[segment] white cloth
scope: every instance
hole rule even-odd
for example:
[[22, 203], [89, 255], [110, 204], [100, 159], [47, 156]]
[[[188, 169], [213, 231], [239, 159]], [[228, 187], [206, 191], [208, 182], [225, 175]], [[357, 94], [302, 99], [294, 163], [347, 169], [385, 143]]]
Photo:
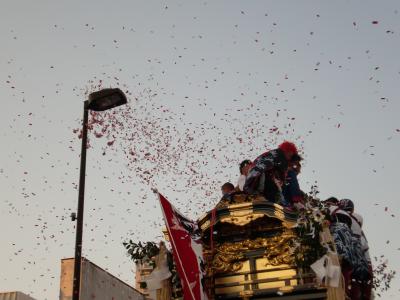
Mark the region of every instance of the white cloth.
[[244, 191], [243, 190], [246, 180], [246, 175], [241, 174], [238, 180], [238, 181], [237, 185], [240, 191]]
[[362, 228], [363, 220], [361, 216], [355, 213], [352, 213], [352, 215], [355, 219], [356, 220], [352, 219], [352, 224], [351, 229], [353, 233], [359, 236], [363, 235], [362, 234]]
[[162, 286], [162, 281], [168, 279], [172, 275], [169, 270], [168, 267], [166, 268], [157, 268], [152, 271], [152, 272], [146, 279], [147, 286], [149, 290], [156, 290], [161, 288]]
[[329, 212], [332, 217], [335, 214], [340, 214], [348, 216], [351, 220], [351, 217], [349, 213], [341, 209], [337, 206], [331, 205], [333, 206], [329, 206]]
[[340, 283], [341, 274], [341, 270], [340, 266], [336, 265], [333, 264], [332, 260], [328, 255], [324, 255], [324, 256], [315, 262], [311, 265], [312, 270], [315, 272], [317, 279], [320, 283], [324, 283], [328, 286], [333, 287], [338, 287]]
[[162, 286], [163, 281], [171, 277], [172, 275], [169, 269], [168, 264], [167, 257], [167, 253], [161, 251], [165, 249], [165, 247], [159, 251], [160, 252], [156, 258], [156, 263], [157, 263], [156, 267], [146, 278], [147, 289], [148, 289], [150, 296], [149, 294], [149, 299], [151, 299], [155, 300], [156, 294], [157, 289], [162, 289], [163, 285]]

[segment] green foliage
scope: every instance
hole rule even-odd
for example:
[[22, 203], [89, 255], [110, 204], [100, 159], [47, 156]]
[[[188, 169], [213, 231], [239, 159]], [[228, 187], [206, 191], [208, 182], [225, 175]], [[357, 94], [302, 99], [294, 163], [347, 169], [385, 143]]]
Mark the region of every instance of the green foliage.
[[295, 255], [296, 265], [299, 267], [307, 268], [326, 253], [326, 249], [322, 246], [319, 240], [319, 233], [322, 229], [320, 223], [309, 220], [310, 223], [302, 224], [297, 227], [298, 238], [297, 239], [298, 244], [295, 251]]
[[[131, 259], [136, 263], [141, 262], [147, 262], [155, 268], [155, 262], [150, 259], [159, 254], [160, 250], [158, 246], [155, 242], [147, 242], [143, 243], [141, 242], [135, 243], [131, 240], [122, 243]], [[174, 299], [182, 298], [182, 288], [181, 283], [173, 258], [172, 253], [168, 251], [167, 256], [168, 266], [170, 271], [172, 275], [171, 279], [173, 298]], [[146, 289], [148, 284], [144, 281], [140, 283], [140, 288]]]
[[159, 253], [159, 248], [156, 243], [152, 242], [147, 242], [143, 243], [141, 242], [135, 243], [131, 240], [127, 241], [129, 242], [123, 242], [123, 245], [127, 251], [128, 254], [132, 260], [136, 263], [143, 260], [148, 261]]
[[[305, 267], [307, 268], [313, 263], [325, 254], [328, 251], [321, 245], [319, 235], [322, 230], [322, 225], [325, 219], [322, 206], [318, 199], [308, 196], [306, 208], [300, 211], [298, 215], [298, 221], [296, 229], [298, 237], [297, 235], [296, 247], [294, 253], [297, 267]], [[313, 196], [319, 193], [315, 187], [312, 192]]]

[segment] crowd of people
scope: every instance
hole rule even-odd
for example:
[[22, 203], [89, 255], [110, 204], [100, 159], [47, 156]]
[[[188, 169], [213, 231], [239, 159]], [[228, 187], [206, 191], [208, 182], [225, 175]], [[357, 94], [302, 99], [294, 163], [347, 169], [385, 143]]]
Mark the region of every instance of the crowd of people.
[[[301, 171], [301, 163], [302, 159], [295, 144], [285, 141], [276, 149], [263, 153], [253, 161], [249, 160], [242, 161], [239, 167], [240, 175], [236, 186], [229, 182], [225, 183], [221, 188], [223, 198], [230, 203], [236, 194], [261, 195], [268, 201], [282, 205], [286, 210], [295, 211], [305, 209], [305, 203], [306, 195], [300, 188], [297, 177]], [[368, 243], [362, 228], [363, 220], [361, 216], [354, 212], [354, 203], [348, 199], [337, 200], [334, 196], [322, 202], [325, 209], [326, 218], [341, 261], [341, 266], [346, 288], [346, 295], [351, 299], [371, 299], [372, 281], [372, 267], [368, 249]]]

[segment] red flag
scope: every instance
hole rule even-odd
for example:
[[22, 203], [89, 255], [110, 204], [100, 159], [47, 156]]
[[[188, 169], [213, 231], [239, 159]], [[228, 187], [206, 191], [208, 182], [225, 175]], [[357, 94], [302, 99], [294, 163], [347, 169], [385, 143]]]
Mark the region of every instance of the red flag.
[[173, 255], [182, 284], [184, 297], [184, 300], [207, 300], [208, 298], [203, 287], [203, 277], [205, 264], [203, 258], [201, 239], [201, 233], [196, 222], [188, 219], [176, 210], [166, 198], [159, 194], [159, 198], [168, 232], [173, 251]]

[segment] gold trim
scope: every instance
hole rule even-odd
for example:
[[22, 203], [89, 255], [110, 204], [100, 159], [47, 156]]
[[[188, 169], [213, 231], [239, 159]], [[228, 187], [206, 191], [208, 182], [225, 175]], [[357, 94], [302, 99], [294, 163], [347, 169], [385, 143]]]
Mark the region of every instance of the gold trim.
[[[228, 210], [228, 214], [220, 216], [215, 222], [220, 222], [234, 224], [239, 226], [243, 226], [248, 224], [255, 220], [260, 218], [264, 216], [271, 218], [280, 220], [285, 228], [293, 228], [296, 224], [296, 220], [288, 219], [285, 215], [284, 208], [276, 203], [272, 203], [268, 202], [262, 197], [252, 197], [253, 202], [245, 202], [227, 205], [223, 208], [225, 211]], [[210, 227], [211, 223], [211, 212], [201, 217], [198, 221], [201, 225], [201, 230], [204, 231]], [[270, 205], [265, 211], [262, 208], [255, 211], [255, 206], [259, 204], [265, 204], [267, 203]]]
[[[252, 240], [247, 239], [241, 242], [229, 243], [229, 242], [218, 245], [215, 250], [215, 254], [210, 263], [208, 273], [218, 274], [219, 273], [235, 273], [242, 269], [243, 264], [246, 260], [246, 252], [253, 250], [263, 249], [264, 251], [263, 257], [266, 259], [266, 264], [274, 266], [283, 265], [293, 266], [295, 262], [294, 256], [291, 245], [291, 240], [295, 237], [293, 232], [286, 231], [283, 235], [269, 238], [259, 238]], [[205, 256], [211, 256], [211, 250], [205, 250]]]
[[208, 220], [204, 222], [201, 226], [202, 227], [200, 227], [202, 231], [204, 231], [209, 227], [211, 223], [210, 220]]
[[224, 223], [228, 223], [240, 226], [244, 226], [257, 219], [264, 217], [264, 214], [256, 213], [251, 212], [253, 211], [245, 211], [243, 212], [239, 211], [237, 212], [233, 212], [228, 216], [220, 218], [220, 222]]

